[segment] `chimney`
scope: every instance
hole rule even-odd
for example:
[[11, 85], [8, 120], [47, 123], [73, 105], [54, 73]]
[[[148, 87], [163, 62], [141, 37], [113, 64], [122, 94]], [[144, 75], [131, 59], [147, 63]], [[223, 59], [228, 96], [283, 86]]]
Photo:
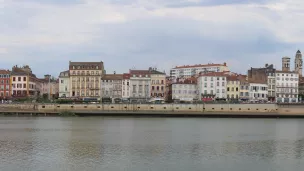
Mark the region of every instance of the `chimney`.
[[116, 71], [114, 71], [114, 76], [116, 73]]

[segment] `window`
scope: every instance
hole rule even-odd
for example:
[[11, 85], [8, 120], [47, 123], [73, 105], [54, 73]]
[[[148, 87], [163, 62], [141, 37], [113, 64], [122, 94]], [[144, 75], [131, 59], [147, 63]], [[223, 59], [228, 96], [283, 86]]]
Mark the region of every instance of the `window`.
[[217, 89], [217, 93], [219, 93], [219, 89]]
[[225, 77], [222, 77], [223, 82], [225, 79]]
[[228, 88], [227, 86], [227, 92], [231, 91], [230, 90], [229, 86]]
[[234, 91], [234, 87], [233, 88], [232, 86], [231, 91]]
[[206, 88], [207, 87], [207, 83], [204, 83], [204, 87]]
[[204, 94], [207, 94], [207, 90], [204, 90]]
[[238, 87], [236, 87], [236, 91], [238, 91]]
[[23, 81], [26, 81], [26, 77], [23, 77]]
[[211, 88], [213, 88], [213, 83], [211, 83]]
[[16, 81], [16, 79], [17, 78], [13, 77], [13, 81]]
[[217, 82], [217, 86], [219, 86], [219, 82]]
[[225, 89], [222, 89], [222, 93], [225, 93]]
[[21, 77], [18, 77], [18, 81], [21, 81]]
[[152, 86], [152, 90], [154, 90], [154, 86]]
[[212, 89], [211, 92], [212, 96], [214, 94]]
[[217, 77], [217, 80], [219, 80], [219, 77]]
[[205, 77], [204, 80], [207, 81], [207, 77]]
[[211, 77], [211, 81], [213, 81], [213, 77]]
[[164, 80], [161, 80], [161, 84], [164, 84]]
[[26, 84], [25, 85], [24, 83], [23, 88], [26, 88]]
[[225, 82], [222, 82], [222, 86], [225, 86]]
[[64, 80], [61, 80], [62, 85], [64, 82]]

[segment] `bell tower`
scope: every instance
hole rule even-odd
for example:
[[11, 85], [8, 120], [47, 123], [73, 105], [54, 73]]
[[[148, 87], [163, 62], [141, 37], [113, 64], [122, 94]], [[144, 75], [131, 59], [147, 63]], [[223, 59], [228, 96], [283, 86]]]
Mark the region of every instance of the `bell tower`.
[[302, 66], [303, 60], [302, 59], [302, 55], [300, 51], [301, 50], [298, 50], [295, 57], [295, 72], [297, 72], [301, 78], [302, 75]]

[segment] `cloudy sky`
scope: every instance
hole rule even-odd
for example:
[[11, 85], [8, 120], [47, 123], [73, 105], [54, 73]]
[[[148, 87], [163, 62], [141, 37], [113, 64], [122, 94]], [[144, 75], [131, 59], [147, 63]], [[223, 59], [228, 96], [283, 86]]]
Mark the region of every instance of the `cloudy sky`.
[[299, 0], [0, 0], [0, 68], [10, 69], [14, 65], [22, 65], [27, 64], [31, 66], [34, 73], [40, 76], [47, 74], [58, 75], [60, 71], [68, 69], [68, 61], [103, 61], [108, 74], [114, 71], [118, 73], [127, 72], [129, 68], [144, 69], [152, 66], [168, 72], [170, 68], [177, 65], [207, 63], [220, 63], [227, 62], [232, 71], [243, 73], [250, 67], [259, 67], [267, 63], [273, 63], [277, 68], [281, 67], [281, 56], [288, 56], [293, 58], [298, 48], [304, 50], [304, 0]]

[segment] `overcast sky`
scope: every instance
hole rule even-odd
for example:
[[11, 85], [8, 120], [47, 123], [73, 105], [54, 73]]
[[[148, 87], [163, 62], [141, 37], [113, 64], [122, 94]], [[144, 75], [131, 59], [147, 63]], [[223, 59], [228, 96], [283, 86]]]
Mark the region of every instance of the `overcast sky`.
[[304, 0], [298, 0], [166, 0], [0, 0], [0, 68], [9, 69], [14, 65], [20, 65], [27, 64], [31, 66], [34, 73], [39, 76], [46, 74], [58, 75], [61, 70], [68, 70], [68, 61], [103, 61], [108, 74], [114, 71], [118, 73], [127, 72], [130, 68], [145, 69], [151, 66], [168, 72], [172, 66], [205, 63], [222, 63], [227, 62], [232, 71], [243, 73], [250, 67], [260, 67], [267, 63], [273, 63], [277, 68], [281, 68], [281, 56], [288, 56], [294, 58], [297, 49], [304, 49]]

